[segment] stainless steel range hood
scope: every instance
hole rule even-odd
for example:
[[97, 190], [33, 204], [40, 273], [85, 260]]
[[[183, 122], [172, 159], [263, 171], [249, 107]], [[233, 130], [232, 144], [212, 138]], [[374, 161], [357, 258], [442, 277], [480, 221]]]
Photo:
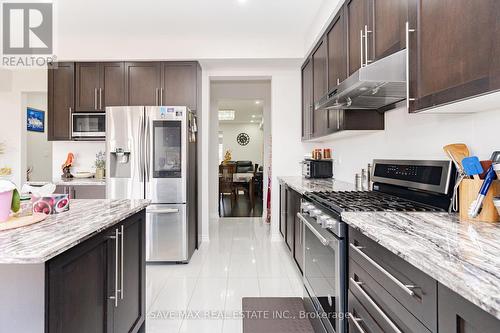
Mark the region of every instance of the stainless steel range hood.
[[406, 99], [406, 50], [402, 50], [359, 69], [359, 70], [345, 80], [315, 105], [315, 109], [367, 109], [372, 110], [384, 107]]

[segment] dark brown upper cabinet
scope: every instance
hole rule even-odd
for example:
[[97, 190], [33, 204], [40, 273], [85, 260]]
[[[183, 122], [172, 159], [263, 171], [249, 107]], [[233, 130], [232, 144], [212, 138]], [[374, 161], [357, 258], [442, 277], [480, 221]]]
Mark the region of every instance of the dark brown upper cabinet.
[[327, 33], [328, 49], [328, 91], [330, 91], [347, 78], [347, 69], [348, 71], [347, 62], [346, 33], [344, 14], [342, 7], [333, 21], [331, 27]]
[[160, 105], [187, 106], [192, 110], [197, 110], [198, 91], [197, 77], [198, 73], [198, 62], [164, 62], [162, 65], [162, 82], [160, 94]]
[[409, 7], [409, 61], [410, 65], [409, 74], [409, 107], [411, 113], [456, 101], [480, 95], [500, 89], [500, 1], [494, 0], [471, 1], [467, 0], [411, 0]]
[[312, 55], [313, 71], [313, 94], [314, 102], [317, 102], [327, 94], [328, 87], [327, 68], [327, 63], [328, 53], [327, 42], [324, 38], [318, 45]]
[[126, 97], [127, 95], [126, 105], [131, 106], [155, 106], [160, 105], [161, 75], [161, 62], [126, 62], [125, 65], [126, 87]]
[[[325, 97], [328, 91], [328, 73], [327, 68], [328, 48], [326, 39], [323, 39], [312, 54], [313, 76], [313, 98], [314, 104], [318, 103], [323, 97]], [[313, 107], [312, 124], [312, 136], [315, 137], [325, 134], [327, 130], [327, 112], [324, 110], [316, 110], [316, 107]]]
[[369, 4], [369, 14], [367, 26], [368, 63], [378, 60], [406, 48], [405, 29], [406, 22], [408, 18], [408, 0], [372, 0]]
[[75, 112], [100, 112], [100, 102], [99, 98], [100, 88], [100, 84], [99, 63], [92, 62], [94, 63], [76, 63], [76, 77]]
[[345, 12], [347, 23], [347, 38], [348, 60], [348, 74], [351, 75], [361, 68], [365, 63], [365, 56], [364, 52], [365, 44], [364, 37], [368, 22], [368, 11], [369, 5], [368, 0], [348, 0], [345, 4]]
[[302, 132], [301, 136], [303, 141], [311, 138], [312, 123], [313, 99], [313, 81], [312, 62], [309, 58], [302, 68], [302, 115]]
[[61, 62], [48, 68], [48, 139], [51, 141], [66, 141], [71, 140], [71, 114], [74, 109], [74, 98], [75, 66], [73, 62], [63, 63]]
[[125, 85], [126, 81], [125, 78], [125, 64], [122, 62], [106, 62], [101, 64], [100, 70], [101, 88], [101, 108], [103, 112], [105, 107], [120, 106], [124, 106], [126, 98]]
[[104, 112], [107, 106], [120, 106], [124, 105], [125, 99], [125, 77], [124, 64], [121, 62], [99, 63], [76, 63], [76, 85], [75, 112]]

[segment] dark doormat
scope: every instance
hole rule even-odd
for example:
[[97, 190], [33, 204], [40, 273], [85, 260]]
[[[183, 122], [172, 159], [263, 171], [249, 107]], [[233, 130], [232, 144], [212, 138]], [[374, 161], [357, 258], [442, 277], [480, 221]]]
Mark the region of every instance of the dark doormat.
[[305, 315], [306, 312], [304, 307], [302, 298], [294, 297], [257, 297], [253, 298], [242, 298], [243, 322], [243, 333], [315, 333], [309, 320]]

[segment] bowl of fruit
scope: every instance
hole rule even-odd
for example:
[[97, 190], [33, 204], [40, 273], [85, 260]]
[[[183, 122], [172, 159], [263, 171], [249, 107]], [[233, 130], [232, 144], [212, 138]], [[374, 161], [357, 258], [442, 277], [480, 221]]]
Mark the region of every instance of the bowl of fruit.
[[33, 198], [33, 213], [43, 213], [47, 215], [55, 214], [63, 212], [69, 210], [69, 204], [70, 202], [68, 194], [54, 194], [50, 195], [37, 198]]

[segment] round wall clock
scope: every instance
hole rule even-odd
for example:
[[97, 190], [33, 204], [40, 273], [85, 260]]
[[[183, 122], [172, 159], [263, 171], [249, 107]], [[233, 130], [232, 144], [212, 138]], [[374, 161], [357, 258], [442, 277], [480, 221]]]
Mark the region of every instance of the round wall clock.
[[249, 135], [245, 133], [239, 133], [237, 137], [237, 141], [240, 145], [245, 146], [249, 143], [250, 139]]

